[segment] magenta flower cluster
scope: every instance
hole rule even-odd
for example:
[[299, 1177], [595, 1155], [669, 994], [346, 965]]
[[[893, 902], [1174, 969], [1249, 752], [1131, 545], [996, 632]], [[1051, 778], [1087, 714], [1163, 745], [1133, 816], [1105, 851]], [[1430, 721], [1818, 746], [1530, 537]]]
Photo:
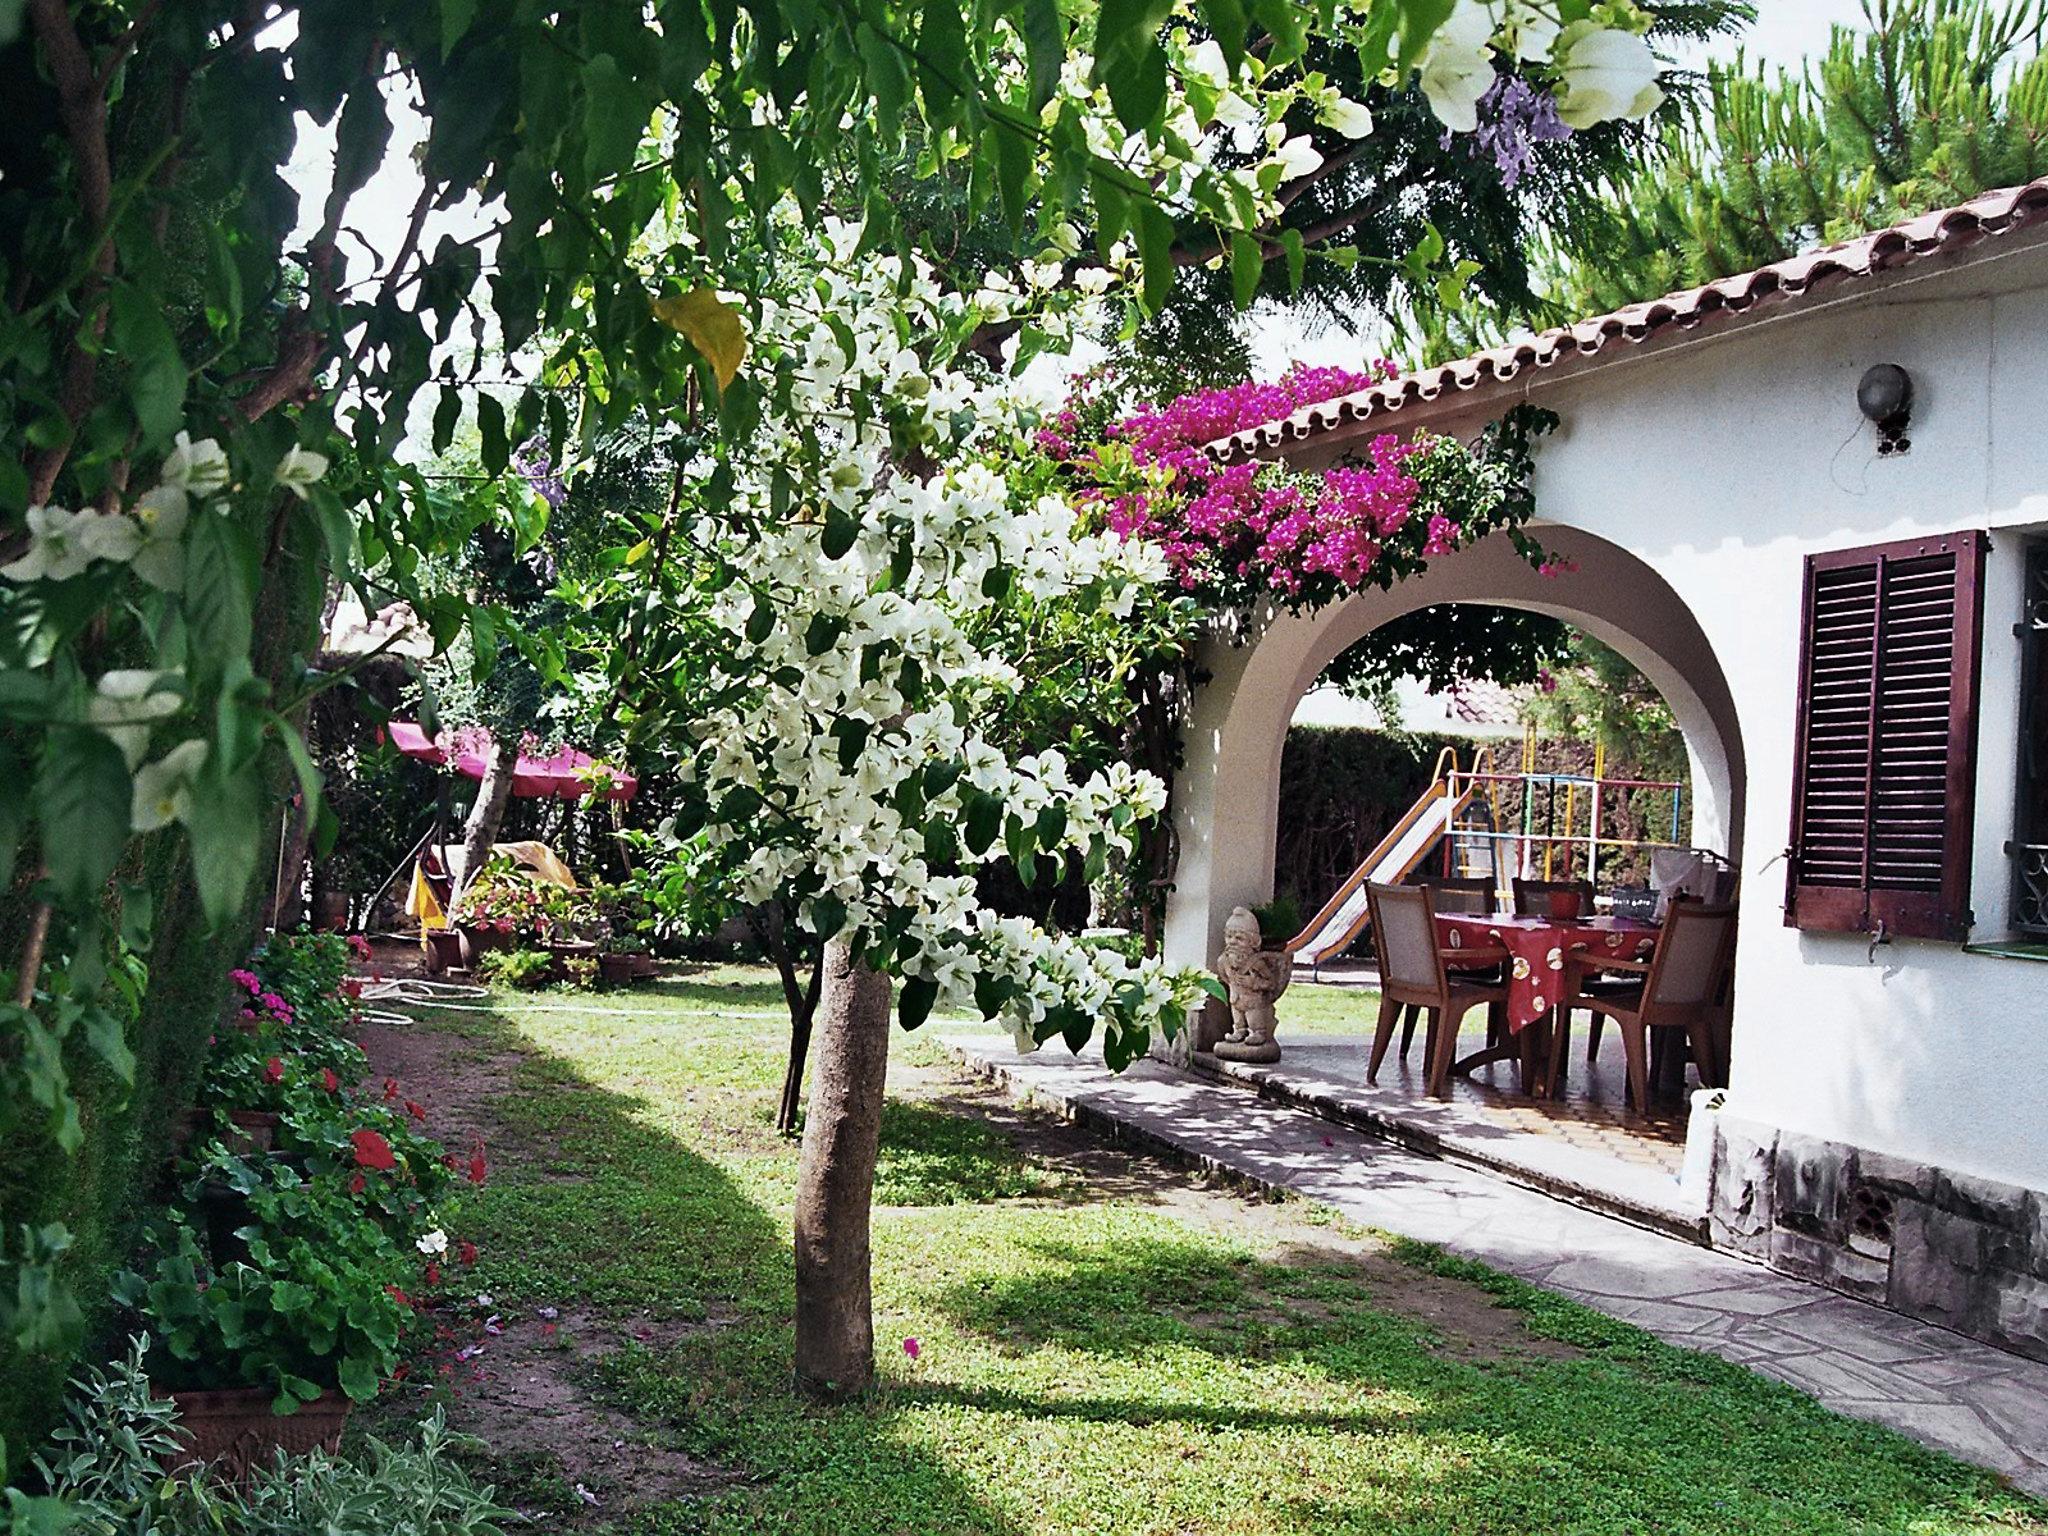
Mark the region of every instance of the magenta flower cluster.
[[[1418, 449], [1388, 433], [1373, 440], [1365, 461], [1306, 477], [1260, 462], [1220, 463], [1207, 445], [1250, 427], [1284, 418], [1307, 406], [1368, 388], [1394, 375], [1392, 364], [1382, 361], [1369, 374], [1334, 368], [1297, 367], [1277, 382], [1245, 384], [1190, 393], [1162, 407], [1136, 411], [1108, 429], [1108, 440], [1128, 448], [1136, 475], [1122, 484], [1113, 475], [1100, 493], [1106, 524], [1124, 537], [1144, 537], [1160, 546], [1183, 589], [1251, 596], [1264, 592], [1295, 601], [1330, 595], [1328, 588], [1352, 589], [1374, 580], [1387, 544], [1409, 523], [1420, 486], [1403, 465]], [[1076, 451], [1078, 416], [1069, 411], [1040, 436], [1040, 446], [1060, 459], [1084, 462], [1092, 455]], [[1455, 547], [1459, 529], [1439, 514], [1425, 525], [1424, 552], [1437, 555]]]
[[281, 1024], [290, 1024], [295, 1013], [289, 1002], [277, 993], [266, 990], [262, 981], [256, 974], [246, 969], [235, 969], [230, 972], [230, 978], [249, 995], [239, 1013], [242, 1019], [259, 1023], [271, 1021]]

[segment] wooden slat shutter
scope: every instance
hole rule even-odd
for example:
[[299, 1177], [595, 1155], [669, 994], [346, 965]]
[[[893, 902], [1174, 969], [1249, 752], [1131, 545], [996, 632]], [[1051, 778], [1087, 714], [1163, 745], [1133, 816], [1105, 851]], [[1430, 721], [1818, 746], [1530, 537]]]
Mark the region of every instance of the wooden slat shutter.
[[1977, 687], [1982, 621], [1982, 572], [1989, 539], [1974, 531], [1811, 556], [1807, 561], [1786, 922], [1806, 930], [1883, 931], [1889, 936], [1959, 940], [1967, 936], [1975, 769]]

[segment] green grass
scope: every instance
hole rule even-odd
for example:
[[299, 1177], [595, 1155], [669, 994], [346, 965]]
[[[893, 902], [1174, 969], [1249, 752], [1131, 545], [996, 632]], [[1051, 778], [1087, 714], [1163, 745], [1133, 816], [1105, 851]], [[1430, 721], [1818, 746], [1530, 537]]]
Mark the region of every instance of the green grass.
[[[643, 1512], [618, 1528], [636, 1533], [1154, 1533], [1158, 1536], [1306, 1536], [1310, 1533], [1925, 1533], [2034, 1529], [2045, 1513], [1990, 1478], [1715, 1359], [1686, 1353], [1558, 1299], [1427, 1249], [1396, 1247], [1412, 1266], [1364, 1268], [1295, 1202], [1219, 1221], [1147, 1199], [1143, 1182], [1039, 1165], [990, 1122], [923, 1101], [891, 1104], [878, 1192], [875, 1308], [883, 1384], [865, 1403], [834, 1411], [804, 1406], [788, 1392], [792, 1279], [787, 1233], [796, 1151], [770, 1129], [784, 1037], [776, 1021], [721, 1016], [719, 1010], [774, 1005], [757, 978], [732, 970], [580, 1008], [564, 998], [501, 998], [504, 1016], [436, 1021], [533, 1052], [498, 1110], [520, 1141], [468, 1213], [485, 1253], [477, 1278], [509, 1306], [581, 1303], [715, 1325], [606, 1357], [598, 1389], [648, 1427], [742, 1475], [731, 1487]], [[1411, 1284], [1479, 1286], [1516, 1313], [1507, 1325], [1574, 1348], [1461, 1350], [1399, 1303]], [[935, 1049], [897, 1034], [897, 1054], [929, 1081]]]

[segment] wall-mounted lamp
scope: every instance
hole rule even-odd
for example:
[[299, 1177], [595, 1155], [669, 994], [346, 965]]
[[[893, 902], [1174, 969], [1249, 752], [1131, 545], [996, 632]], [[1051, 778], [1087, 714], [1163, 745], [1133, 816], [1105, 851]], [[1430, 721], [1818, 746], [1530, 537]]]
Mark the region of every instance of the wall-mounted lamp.
[[1876, 425], [1879, 455], [1887, 457], [1903, 454], [1910, 450], [1910, 439], [1905, 435], [1910, 422], [1913, 393], [1912, 377], [1898, 364], [1885, 363], [1873, 366], [1864, 373], [1857, 387], [1857, 403], [1862, 415]]

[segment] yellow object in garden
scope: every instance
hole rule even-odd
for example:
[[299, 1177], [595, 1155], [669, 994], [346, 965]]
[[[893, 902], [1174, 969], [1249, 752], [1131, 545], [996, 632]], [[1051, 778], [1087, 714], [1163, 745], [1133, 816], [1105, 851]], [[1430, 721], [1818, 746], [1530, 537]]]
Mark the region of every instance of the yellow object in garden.
[[410, 890], [405, 909], [408, 915], [417, 919], [423, 929], [448, 927], [446, 915], [435, 896], [421, 866], [416, 862]]

